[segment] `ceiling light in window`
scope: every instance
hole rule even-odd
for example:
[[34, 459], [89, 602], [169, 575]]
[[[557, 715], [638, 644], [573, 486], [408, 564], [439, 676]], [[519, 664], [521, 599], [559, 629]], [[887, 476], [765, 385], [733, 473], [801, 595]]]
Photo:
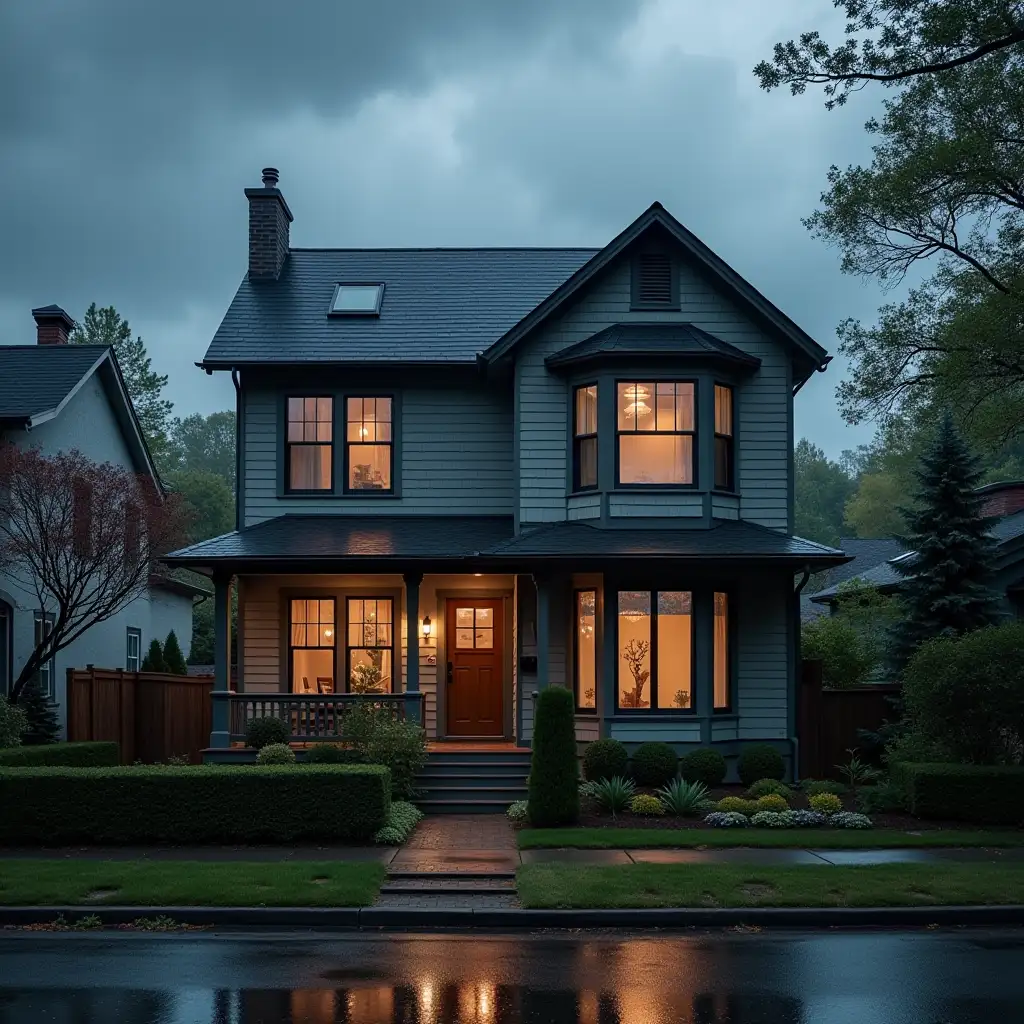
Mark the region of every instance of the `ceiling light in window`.
[[626, 390], [625, 398], [631, 399], [624, 410], [626, 416], [631, 419], [636, 418], [644, 418], [651, 414], [652, 410], [646, 400], [651, 397], [648, 389], [642, 385], [634, 385]]
[[339, 283], [336, 288], [330, 310], [331, 315], [379, 315], [384, 289], [384, 283]]

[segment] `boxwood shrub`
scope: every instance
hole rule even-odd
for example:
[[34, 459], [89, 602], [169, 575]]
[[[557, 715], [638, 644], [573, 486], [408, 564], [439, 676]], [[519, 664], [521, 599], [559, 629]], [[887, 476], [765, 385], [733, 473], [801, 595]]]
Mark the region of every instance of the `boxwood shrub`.
[[11, 844], [111, 843], [280, 843], [303, 839], [317, 839], [368, 842], [387, 821], [390, 808], [390, 779], [388, 769], [375, 765], [317, 766], [203, 766], [184, 767], [140, 766], [113, 768], [0, 768], [0, 842]]
[[621, 741], [611, 738], [602, 738], [589, 743], [585, 748], [583, 756], [583, 773], [587, 781], [599, 781], [616, 777], [623, 777], [627, 774], [628, 754], [627, 749]]
[[680, 761], [680, 770], [682, 778], [689, 782], [701, 782], [710, 787], [719, 786], [727, 774], [727, 765], [724, 757], [721, 752], [713, 748], [699, 748], [684, 755]]
[[737, 769], [740, 780], [745, 786], [750, 786], [762, 779], [770, 779], [781, 780], [785, 774], [785, 764], [782, 756], [773, 746], [761, 743], [744, 747], [738, 760]]
[[658, 742], [646, 742], [640, 744], [635, 750], [632, 757], [632, 777], [638, 786], [659, 787], [666, 784], [676, 777], [678, 760], [675, 750], [668, 743]]
[[906, 806], [911, 814], [925, 819], [970, 821], [981, 824], [1018, 825], [1024, 823], [1024, 767], [907, 763], [890, 765], [890, 780], [904, 792]]
[[110, 767], [119, 765], [119, 748], [117, 742], [97, 741], [71, 742], [12, 747], [0, 749], [0, 767], [64, 766], [69, 767]]

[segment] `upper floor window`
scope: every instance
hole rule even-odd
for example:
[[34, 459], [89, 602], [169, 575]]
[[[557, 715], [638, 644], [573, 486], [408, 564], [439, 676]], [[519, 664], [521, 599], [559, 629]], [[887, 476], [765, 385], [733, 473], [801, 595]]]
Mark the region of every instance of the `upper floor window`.
[[597, 461], [597, 384], [575, 388], [574, 396], [574, 490], [596, 489], [598, 480]]
[[735, 486], [734, 471], [733, 388], [715, 384], [715, 466], [714, 485], [716, 489], [733, 490]]
[[694, 481], [695, 389], [693, 382], [618, 382], [617, 387], [617, 478], [619, 484], [692, 486]]
[[393, 458], [392, 399], [388, 397], [349, 397], [347, 401], [346, 424], [346, 491], [393, 492]]
[[332, 489], [333, 439], [333, 399], [329, 397], [288, 397], [287, 402], [287, 435], [286, 472], [287, 490], [295, 492], [328, 491]]
[[693, 643], [692, 593], [687, 591], [620, 591], [617, 595], [617, 705], [619, 709], [692, 710]]

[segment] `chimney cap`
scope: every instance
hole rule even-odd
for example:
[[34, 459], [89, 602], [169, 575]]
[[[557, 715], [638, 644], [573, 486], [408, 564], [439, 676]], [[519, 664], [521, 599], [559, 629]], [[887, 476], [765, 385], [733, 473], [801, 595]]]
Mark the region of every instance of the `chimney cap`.
[[279, 172], [277, 168], [271, 167], [266, 167], [261, 171], [264, 188], [277, 188], [279, 180]]
[[57, 321], [69, 331], [74, 328], [75, 322], [63, 308], [55, 304], [49, 305], [32, 309], [32, 315], [37, 324], [46, 323]]

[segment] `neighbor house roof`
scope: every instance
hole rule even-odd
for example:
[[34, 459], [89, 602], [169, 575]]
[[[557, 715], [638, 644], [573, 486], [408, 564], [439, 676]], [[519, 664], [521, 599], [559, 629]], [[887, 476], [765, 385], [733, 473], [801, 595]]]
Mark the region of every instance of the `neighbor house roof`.
[[[242, 281], [201, 365], [207, 369], [222, 369], [240, 365], [330, 362], [474, 363], [478, 355], [515, 325], [598, 251], [594, 249], [492, 248], [454, 249], [292, 249], [278, 281]], [[385, 287], [379, 316], [327, 316], [338, 282], [384, 283]]]
[[0, 420], [12, 420], [34, 425], [54, 415], [109, 354], [109, 347], [96, 345], [27, 345], [0, 346]]
[[553, 353], [544, 360], [550, 368], [574, 366], [597, 360], [669, 355], [683, 357], [694, 357], [726, 363], [753, 370], [760, 366], [761, 360], [689, 323], [617, 323], [580, 342]]
[[170, 564], [210, 568], [217, 564], [246, 562], [287, 566], [305, 562], [323, 565], [329, 561], [416, 561], [470, 559], [494, 564], [522, 558], [629, 559], [654, 557], [773, 559], [828, 565], [844, 559], [843, 552], [746, 523], [726, 521], [711, 529], [682, 529], [598, 528], [582, 523], [561, 523], [538, 527], [516, 536], [511, 516], [452, 516], [376, 515], [371, 517], [289, 514], [171, 553], [164, 560]]

